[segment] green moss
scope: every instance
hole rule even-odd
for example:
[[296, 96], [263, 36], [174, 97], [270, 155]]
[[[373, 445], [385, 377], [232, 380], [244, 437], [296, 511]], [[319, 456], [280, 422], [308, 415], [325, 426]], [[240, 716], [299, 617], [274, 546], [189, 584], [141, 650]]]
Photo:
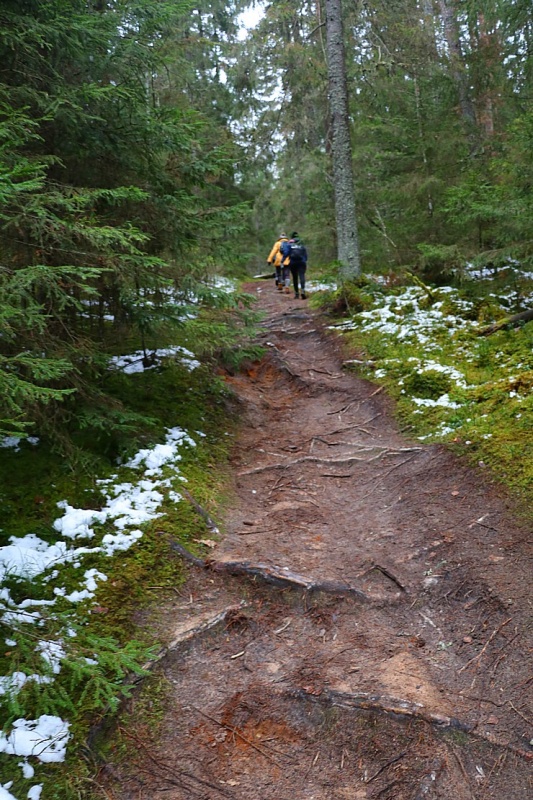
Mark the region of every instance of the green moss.
[[[158, 369], [135, 375], [111, 373], [104, 378], [105, 391], [119, 410], [108, 427], [89, 417], [73, 431], [74, 442], [89, 458], [66, 461], [44, 440], [36, 448], [22, 442], [20, 452], [0, 449], [0, 479], [3, 504], [2, 539], [34, 533], [49, 543], [57, 539], [51, 523], [61, 514], [56, 505], [61, 499], [76, 507], [98, 509], [107, 502], [96, 481], [117, 472], [116, 457], [124, 460], [141, 448], [162, 440], [166, 428], [180, 426], [194, 437], [197, 446], [181, 448], [180, 474], [187, 479], [186, 487], [193, 497], [213, 515], [227, 494], [226, 466], [234, 424], [231, 396], [214, 364], [191, 371], [170, 359]], [[124, 690], [124, 674], [119, 665], [134, 671], [152, 646], [158, 646], [153, 626], [146, 624], [187, 578], [183, 563], [170, 547], [170, 540], [180, 541], [196, 552], [203, 551], [201, 539], [213, 537], [201, 516], [185, 498], [178, 502], [165, 501], [159, 518], [144, 526], [144, 536], [135, 546], [108, 559], [101, 554], [86, 555], [79, 567], [72, 564], [61, 569], [61, 584], [67, 593], [79, 587], [86, 569], [93, 567], [106, 574], [109, 580], [101, 582], [87, 617], [78, 610], [77, 636], [67, 643], [72, 647], [71, 660], [49, 686], [30, 682], [7, 710], [4, 704], [4, 721], [17, 716], [31, 717], [39, 711], [67, 715], [73, 735], [66, 764], [37, 766], [35, 781], [43, 783], [45, 796], [59, 800], [91, 796], [91, 778], [97, 768], [87, 757], [82, 743], [100, 713], [109, 714]], [[55, 639], [68, 623], [73, 605], [59, 598], [48, 618], [43, 607], [43, 626], [38, 631], [27, 625], [16, 634], [18, 645], [0, 650], [0, 672], [9, 675], [18, 667], [29, 674], [46, 670], [35, 646], [40, 639]], [[16, 601], [35, 595], [37, 583], [13, 577], [6, 582]], [[0, 783], [13, 779], [14, 760], [0, 753]], [[160, 692], [151, 681], [147, 682], [146, 703], [155, 709]], [[89, 545], [96, 546], [105, 532], [115, 530], [112, 522], [94, 526], [96, 535]], [[55, 581], [41, 584], [40, 597], [52, 600]], [[17, 778], [12, 788], [16, 796], [27, 793], [27, 781]], [[140, 473], [121, 468], [121, 480], [138, 480]], [[169, 469], [174, 490], [179, 493], [182, 481]], [[15, 636], [9, 626], [1, 626], [3, 639]], [[98, 667], [84, 661], [97, 656]], [[238, 352], [238, 338], [233, 345]]]
[[451, 381], [448, 376], [440, 372], [433, 370], [428, 370], [424, 371], [413, 371], [404, 378], [404, 388], [407, 393], [415, 397], [433, 399], [437, 399], [442, 395], [448, 392], [451, 386]]
[[[491, 468], [491, 479], [500, 481], [516, 495], [526, 514], [533, 515], [533, 390], [533, 322], [523, 327], [500, 331], [488, 337], [479, 336], [476, 328], [468, 324], [451, 332], [441, 325], [423, 330], [431, 348], [411, 337], [399, 339], [380, 330], [358, 328], [343, 334], [350, 350], [372, 363], [371, 367], [362, 370], [363, 375], [382, 384], [397, 402], [397, 412], [401, 426], [409, 429], [410, 436], [418, 436], [429, 442], [444, 441], [457, 448], [476, 465], [480, 461]], [[488, 319], [503, 315], [502, 307], [492, 295], [479, 294], [476, 308], [463, 303], [460, 295], [437, 291], [441, 311], [468, 319], [476, 316], [483, 321], [485, 312], [490, 313]], [[412, 398], [437, 399], [446, 393], [456, 405], [421, 406], [414, 403]], [[446, 372], [426, 368], [430, 357], [446, 368]], [[456, 370], [463, 375], [466, 386], [457, 385], [451, 370]], [[396, 311], [403, 318], [406, 313], [407, 304], [402, 304]], [[429, 297], [422, 302], [431, 302]]]

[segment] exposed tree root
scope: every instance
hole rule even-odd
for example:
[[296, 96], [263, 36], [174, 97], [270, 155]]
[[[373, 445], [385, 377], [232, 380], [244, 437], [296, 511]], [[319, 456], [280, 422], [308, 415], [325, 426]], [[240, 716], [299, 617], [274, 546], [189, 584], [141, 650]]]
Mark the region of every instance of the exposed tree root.
[[507, 750], [524, 759], [529, 761], [533, 760], [533, 751], [527, 751], [520, 747], [509, 742], [501, 741], [490, 733], [477, 729], [477, 723], [468, 723], [456, 718], [426, 710], [422, 705], [401, 699], [367, 693], [347, 693], [324, 689], [319, 695], [315, 695], [302, 688], [285, 690], [284, 695], [292, 698], [303, 699], [320, 705], [337, 707], [352, 710], [368, 710], [378, 713], [393, 714], [403, 717], [419, 719], [439, 728], [459, 731], [487, 742], [496, 747]]
[[179, 492], [186, 498], [196, 511], [204, 520], [211, 533], [216, 534], [220, 533], [219, 529], [208, 513], [192, 496], [184, 487], [180, 487]]
[[217, 561], [210, 559], [200, 559], [177, 542], [171, 542], [171, 548], [195, 566], [213, 570], [218, 573], [226, 573], [237, 576], [243, 576], [285, 589], [299, 590], [309, 594], [321, 593], [354, 597], [368, 603], [394, 602], [401, 597], [400, 593], [392, 595], [369, 595], [359, 588], [343, 582], [328, 580], [318, 581], [293, 573], [289, 569], [273, 567], [265, 564], [245, 562]]
[[405, 452], [421, 451], [421, 447], [398, 448], [393, 450], [388, 448], [372, 447], [361, 447], [358, 451], [368, 453], [378, 451], [375, 455], [365, 458], [361, 456], [353, 455], [344, 458], [334, 459], [326, 458], [318, 456], [303, 456], [299, 458], [262, 466], [239, 472], [239, 476], [255, 474], [270, 470], [282, 469], [286, 469], [302, 463], [315, 463], [327, 465], [342, 466], [346, 466], [358, 462], [369, 463], [378, 459], [385, 455], [392, 456], [399, 455]]
[[[187, 642], [190, 641], [212, 629], [233, 615], [242, 611], [245, 606], [242, 604], [228, 606], [214, 616], [204, 620], [199, 623], [181, 631], [171, 643], [160, 650], [158, 654], [152, 659], [143, 665], [143, 670], [150, 670], [170, 653], [174, 651]], [[137, 682], [143, 679], [143, 675], [134, 677], [132, 682]]]
[[203, 559], [195, 555], [188, 550], [179, 543], [175, 541], [171, 540], [170, 545], [171, 549], [175, 551], [190, 563], [198, 567], [206, 568], [207, 562]]

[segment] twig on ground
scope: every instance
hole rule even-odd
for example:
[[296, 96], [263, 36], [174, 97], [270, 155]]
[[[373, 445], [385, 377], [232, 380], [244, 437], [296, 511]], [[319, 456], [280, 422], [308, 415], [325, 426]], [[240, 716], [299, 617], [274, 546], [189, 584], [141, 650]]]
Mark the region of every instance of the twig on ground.
[[405, 592], [406, 590], [405, 586], [401, 582], [391, 571], [379, 564], [373, 563], [370, 567], [363, 572], [359, 573], [357, 577], [362, 577], [368, 574], [374, 570], [378, 571], [388, 578], [398, 586], [401, 590]]
[[489, 645], [492, 641], [498, 634], [508, 623], [512, 621], [512, 617], [506, 620], [499, 625], [492, 633], [480, 652], [472, 658], [457, 671], [459, 675], [473, 663], [480, 660]]
[[405, 751], [394, 757], [388, 761], [383, 765], [371, 776], [364, 781], [364, 783], [369, 783], [376, 779], [383, 772], [390, 766], [403, 758], [410, 750], [405, 750]]
[[470, 786], [469, 788], [470, 780], [468, 774], [462, 760], [460, 756], [456, 750], [452, 745], [449, 745], [449, 748], [457, 762], [459, 766], [461, 772], [466, 783], [466, 787], [470, 794]]
[[[177, 770], [171, 765], [163, 762], [154, 755], [144, 741], [130, 731], [121, 726], [119, 730], [125, 737], [130, 739], [136, 743], [137, 747], [143, 751], [151, 762], [163, 773], [162, 778], [169, 783], [176, 785], [191, 792], [191, 787], [186, 785], [183, 781], [184, 778], [203, 786], [215, 790], [220, 794], [227, 797], [235, 797], [225, 789], [185, 771]], [[174, 780], [168, 777], [168, 774], [174, 776]]]
[[508, 701], [508, 704], [513, 711], [518, 715], [531, 727], [533, 726], [533, 721], [528, 719], [524, 714], [522, 714], [520, 710], [515, 707], [511, 701]]

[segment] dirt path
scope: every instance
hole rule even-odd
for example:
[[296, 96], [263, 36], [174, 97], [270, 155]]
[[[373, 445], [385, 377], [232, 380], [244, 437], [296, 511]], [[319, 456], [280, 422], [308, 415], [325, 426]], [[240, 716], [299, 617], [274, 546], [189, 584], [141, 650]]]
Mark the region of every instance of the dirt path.
[[275, 294], [270, 284], [251, 284], [266, 314], [261, 338], [268, 348], [268, 356], [248, 374], [228, 378], [242, 406], [242, 430], [234, 453], [235, 501], [224, 522], [225, 535], [206, 567], [192, 565], [186, 598], [166, 610], [159, 624], [166, 630], [170, 653], [156, 666], [172, 687], [162, 736], [155, 742], [148, 731], [129, 731], [138, 751], [135, 763], [116, 764], [108, 787], [113, 798], [276, 800], [376, 799], [523, 800], [532, 796], [532, 607], [530, 598], [531, 533], [513, 519], [507, 503], [482, 469], [475, 472], [443, 448], [409, 441], [398, 432], [388, 399], [378, 387], [343, 370], [339, 343], [304, 302]]

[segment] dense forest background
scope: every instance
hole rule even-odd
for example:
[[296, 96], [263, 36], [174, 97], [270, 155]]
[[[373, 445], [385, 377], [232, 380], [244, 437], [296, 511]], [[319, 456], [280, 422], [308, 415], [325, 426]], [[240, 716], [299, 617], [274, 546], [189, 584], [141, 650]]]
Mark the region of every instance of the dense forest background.
[[[264, 5], [260, 23], [244, 37], [238, 18], [248, 4], [162, 0], [0, 0], [0, 294], [1, 324], [0, 383], [3, 433], [65, 436], [126, 424], [124, 413], [106, 394], [103, 376], [118, 342], [135, 341], [146, 350], [158, 346], [158, 333], [182, 322], [186, 302], [210, 299], [201, 282], [214, 274], [236, 275], [259, 270], [280, 227], [299, 230], [309, 248], [312, 267], [334, 267], [336, 255], [324, 19], [321, 4], [281, 0]], [[526, 266], [532, 254], [533, 28], [528, 0], [386, 0], [375, 2], [345, 2], [343, 8], [357, 210], [363, 271], [394, 274], [406, 266], [437, 282], [456, 277], [473, 261], [494, 270], [517, 261]]]

